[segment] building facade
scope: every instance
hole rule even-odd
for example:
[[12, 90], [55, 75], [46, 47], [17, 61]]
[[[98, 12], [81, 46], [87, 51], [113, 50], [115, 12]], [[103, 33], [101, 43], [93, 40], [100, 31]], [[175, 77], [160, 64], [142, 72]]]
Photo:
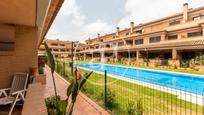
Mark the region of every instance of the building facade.
[[0, 88], [5, 88], [10, 87], [11, 81], [12, 83], [14, 73], [20, 72], [24, 72], [29, 73], [31, 68], [38, 68], [38, 57], [37, 53], [39, 47], [45, 36], [56, 16], [64, 0], [13, 0], [11, 1], [1, 1], [0, 4], [0, 61]]
[[[57, 58], [57, 57], [62, 58], [70, 58], [72, 55], [72, 42], [70, 41], [63, 41], [58, 39], [54, 40], [52, 40], [46, 39], [45, 42], [46, 42], [48, 46], [51, 50], [54, 56]], [[73, 42], [73, 55], [77, 55], [78, 53], [78, 52], [82, 51], [82, 50], [85, 45], [86, 44], [84, 44], [77, 42]], [[38, 55], [41, 56], [45, 56], [46, 54], [45, 48], [43, 44], [42, 44], [39, 49], [38, 51]]]
[[89, 57], [96, 58], [103, 57], [110, 58], [114, 58], [117, 60], [126, 57], [126, 58], [131, 57], [131, 60], [139, 62], [145, 58], [153, 59], [168, 60], [175, 64], [179, 65], [182, 60], [187, 60], [193, 58], [198, 55], [201, 55], [204, 51], [204, 7], [193, 9], [189, 9], [187, 3], [183, 5], [183, 12], [167, 17], [154, 21], [142, 24], [137, 25], [135, 26], [133, 22], [130, 23], [130, 27], [121, 31], [118, 26], [115, 33], [107, 34], [109, 35], [100, 36], [100, 34], [95, 38], [86, 40], [86, 44], [88, 45], [84, 50], [80, 52], [84, 59]]

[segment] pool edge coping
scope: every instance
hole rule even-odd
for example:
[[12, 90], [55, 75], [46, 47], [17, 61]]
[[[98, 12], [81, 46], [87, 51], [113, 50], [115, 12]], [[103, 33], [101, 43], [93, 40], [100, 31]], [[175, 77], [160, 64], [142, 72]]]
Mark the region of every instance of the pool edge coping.
[[[132, 67], [121, 65], [117, 65], [102, 63], [87, 63], [90, 64], [101, 64], [106, 65], [117, 66], [127, 68], [135, 69], [144, 70], [150, 71], [161, 72], [165, 73], [169, 74], [167, 73], [176, 74], [185, 75], [189, 75], [193, 77], [204, 78], [204, 75], [194, 74], [188, 73], [176, 72], [172, 71], [160, 70], [149, 69], [138, 67]], [[84, 64], [86, 63], [82, 63], [80, 64]]]

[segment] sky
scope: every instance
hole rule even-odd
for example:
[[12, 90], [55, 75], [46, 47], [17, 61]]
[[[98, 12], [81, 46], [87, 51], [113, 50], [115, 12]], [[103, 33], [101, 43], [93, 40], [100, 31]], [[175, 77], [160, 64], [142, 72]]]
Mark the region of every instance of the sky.
[[64, 2], [46, 37], [48, 39], [56, 39], [74, 41], [78, 41], [83, 42], [89, 38], [95, 38], [99, 32], [102, 35], [109, 34], [116, 31], [116, 27], [120, 27], [120, 29], [128, 28], [130, 23], [130, 22], [134, 22], [136, 26], [137, 25], [143, 23], [144, 23], [172, 15], [176, 13], [182, 12], [184, 3], [188, 3], [190, 8], [195, 8], [199, 7], [204, 6], [204, 0], [64, 0]]

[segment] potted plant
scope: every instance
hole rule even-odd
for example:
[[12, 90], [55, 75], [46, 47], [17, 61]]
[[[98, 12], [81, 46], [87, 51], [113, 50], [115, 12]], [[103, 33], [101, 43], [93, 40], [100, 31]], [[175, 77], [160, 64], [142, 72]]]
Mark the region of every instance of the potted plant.
[[42, 83], [43, 85], [46, 84], [46, 74], [44, 72], [44, 68], [43, 70], [44, 64], [40, 64], [42, 63], [38, 64], [38, 75], [35, 76], [35, 81], [38, 82]]

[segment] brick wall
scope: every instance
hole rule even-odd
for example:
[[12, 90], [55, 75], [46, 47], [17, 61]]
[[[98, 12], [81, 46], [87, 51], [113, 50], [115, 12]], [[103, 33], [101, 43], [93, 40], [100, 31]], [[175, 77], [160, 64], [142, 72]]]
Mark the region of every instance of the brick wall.
[[0, 52], [0, 88], [2, 88], [9, 87], [12, 81], [13, 75], [16, 72], [29, 72], [29, 68], [32, 67], [37, 67], [37, 28], [31, 27], [19, 26], [15, 26], [15, 50], [10, 52]]

